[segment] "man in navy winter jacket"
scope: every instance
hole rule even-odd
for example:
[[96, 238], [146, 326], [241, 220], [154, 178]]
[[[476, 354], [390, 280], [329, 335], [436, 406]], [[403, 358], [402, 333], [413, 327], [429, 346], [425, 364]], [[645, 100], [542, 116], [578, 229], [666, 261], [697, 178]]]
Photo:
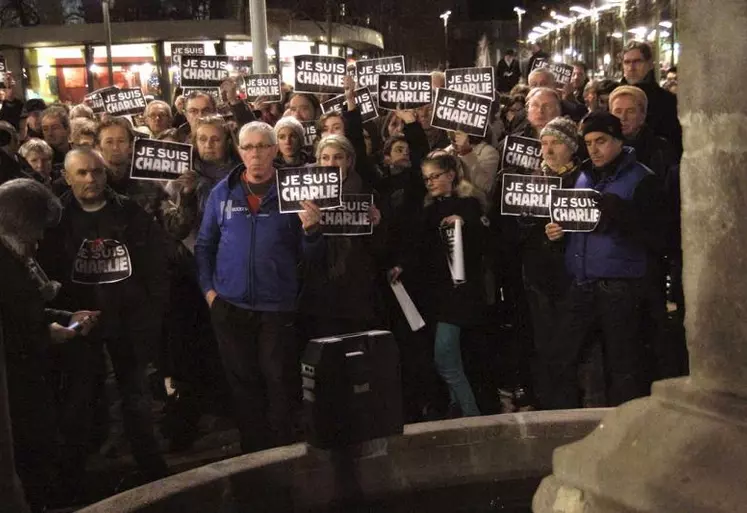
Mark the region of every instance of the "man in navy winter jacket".
[[[663, 219], [658, 207], [661, 202], [661, 192], [654, 173], [636, 160], [634, 149], [623, 146], [624, 137], [619, 119], [608, 113], [598, 112], [586, 117], [581, 128], [591, 159], [591, 165], [581, 171], [574, 188], [594, 189], [601, 194], [598, 204], [601, 214], [600, 223], [593, 232], [567, 234], [566, 265], [572, 277], [568, 309], [554, 340], [549, 368], [553, 397], [548, 398], [548, 407], [560, 409], [580, 407], [577, 374], [578, 355], [586, 339], [596, 325], [600, 326], [604, 335], [605, 374], [607, 378], [607, 397], [611, 407], [646, 394], [640, 361], [642, 344], [639, 332], [640, 307], [648, 261], [648, 250], [662, 240], [658, 229]], [[545, 229], [550, 240], [558, 240], [565, 235], [559, 224], [549, 223]]]
[[210, 307], [212, 320], [228, 381], [232, 389], [243, 452], [251, 452], [292, 442], [292, 407], [298, 396], [298, 370], [296, 334], [294, 324], [297, 299], [299, 291], [298, 266], [302, 258], [318, 258], [324, 253], [323, 239], [319, 229], [320, 210], [311, 202], [301, 202], [305, 210], [297, 214], [280, 214], [273, 164], [278, 148], [275, 133], [268, 124], [253, 122], [242, 127], [239, 137], [240, 153], [243, 163], [216, 185], [208, 198], [203, 219], [195, 247], [200, 286]]

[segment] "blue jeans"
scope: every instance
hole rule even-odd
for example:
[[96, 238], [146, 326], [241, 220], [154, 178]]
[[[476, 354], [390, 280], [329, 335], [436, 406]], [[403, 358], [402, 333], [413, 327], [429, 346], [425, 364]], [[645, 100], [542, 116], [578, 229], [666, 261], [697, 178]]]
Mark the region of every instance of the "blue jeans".
[[458, 404], [464, 416], [479, 416], [480, 412], [470, 385], [464, 372], [461, 355], [460, 340], [460, 327], [448, 323], [438, 322], [436, 328], [434, 354], [435, 366], [440, 376], [448, 386], [451, 403]]

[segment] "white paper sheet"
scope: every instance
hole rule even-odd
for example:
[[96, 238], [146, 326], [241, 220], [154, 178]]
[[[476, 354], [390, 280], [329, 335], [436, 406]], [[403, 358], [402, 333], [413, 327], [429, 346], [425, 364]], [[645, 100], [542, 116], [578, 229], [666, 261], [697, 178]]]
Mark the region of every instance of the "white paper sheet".
[[462, 226], [463, 222], [461, 219], [457, 219], [453, 228], [453, 238], [450, 242], [449, 268], [451, 273], [453, 284], [463, 284], [466, 280], [464, 261], [464, 257], [462, 233]]
[[417, 331], [425, 326], [425, 322], [410, 297], [403, 285], [399, 280], [398, 282], [390, 284], [393, 292], [410, 326], [412, 331]]

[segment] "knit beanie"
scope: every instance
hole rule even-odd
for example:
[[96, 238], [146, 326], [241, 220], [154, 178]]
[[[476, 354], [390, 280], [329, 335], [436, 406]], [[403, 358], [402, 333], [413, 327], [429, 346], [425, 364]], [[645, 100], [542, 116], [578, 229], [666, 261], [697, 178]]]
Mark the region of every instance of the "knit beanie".
[[568, 118], [562, 117], [557, 117], [549, 122], [541, 131], [540, 138], [547, 136], [552, 136], [559, 139], [570, 148], [571, 152], [574, 153], [578, 150], [577, 124]]
[[625, 141], [622, 131], [622, 126], [620, 120], [613, 115], [607, 112], [592, 112], [585, 117], [581, 123], [581, 131], [584, 136], [593, 132], [602, 132], [622, 141]]
[[294, 117], [286, 116], [277, 121], [274, 127], [275, 134], [277, 135], [281, 129], [286, 128], [291, 128], [294, 132], [301, 146], [303, 146], [304, 138], [305, 138], [303, 125]]

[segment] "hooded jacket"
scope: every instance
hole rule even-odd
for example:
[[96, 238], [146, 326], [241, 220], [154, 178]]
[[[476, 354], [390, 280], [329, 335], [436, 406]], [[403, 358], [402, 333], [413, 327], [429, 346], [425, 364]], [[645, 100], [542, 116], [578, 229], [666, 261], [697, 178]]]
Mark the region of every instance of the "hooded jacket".
[[272, 185], [263, 198], [256, 214], [251, 211], [240, 179], [245, 167], [242, 163], [213, 189], [209, 196], [195, 246], [195, 255], [198, 267], [199, 283], [204, 295], [211, 290], [215, 290], [220, 298], [242, 308], [260, 311], [295, 311], [299, 289], [298, 266], [303, 255], [312, 260], [322, 257], [324, 248], [321, 232], [306, 235], [297, 214], [280, 214], [276, 184]]
[[623, 200], [624, 209], [613, 216], [603, 210], [599, 225], [595, 231], [586, 233], [570, 233], [566, 253], [566, 266], [576, 282], [580, 283], [602, 279], [633, 279], [644, 278], [647, 268], [646, 230], [653, 230], [659, 222], [653, 208], [658, 190], [653, 172], [637, 161], [635, 150], [625, 146], [615, 169], [608, 176], [601, 176], [598, 170], [582, 169], [574, 188], [592, 188], [603, 194], [613, 194]]

